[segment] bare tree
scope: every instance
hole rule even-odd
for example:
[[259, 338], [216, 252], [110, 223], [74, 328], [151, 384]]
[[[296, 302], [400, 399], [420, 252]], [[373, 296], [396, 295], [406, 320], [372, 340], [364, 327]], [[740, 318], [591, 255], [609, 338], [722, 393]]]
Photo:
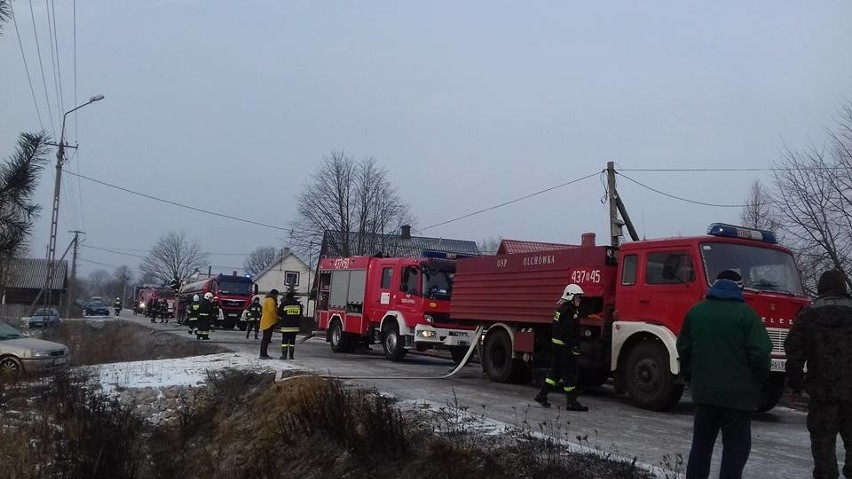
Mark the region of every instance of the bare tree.
[[481, 254], [486, 255], [496, 255], [500, 244], [503, 238], [488, 237], [484, 239], [478, 244], [478, 248]]
[[277, 260], [279, 256], [279, 250], [272, 246], [259, 246], [249, 254], [244, 261], [243, 266], [244, 270], [249, 274], [255, 275], [265, 270]]
[[9, 2], [6, 0], [0, 0], [0, 35], [2, 35], [3, 25], [11, 16], [11, 11]]
[[108, 296], [108, 284], [110, 281], [110, 273], [103, 269], [99, 269], [90, 273], [88, 279], [90, 292], [96, 295], [104, 297]]
[[750, 192], [740, 216], [740, 220], [742, 225], [747, 227], [776, 232], [780, 229], [781, 225], [770, 191], [764, 187], [759, 180], [755, 180], [751, 186]]
[[333, 152], [310, 178], [297, 198], [297, 218], [294, 222], [290, 240], [294, 248], [303, 251], [321, 242], [327, 230], [335, 233], [327, 237], [333, 250], [343, 256], [375, 253], [374, 249], [384, 247], [381, 243], [386, 234], [398, 232], [403, 224], [412, 224], [412, 217], [409, 209], [387, 177], [387, 171], [379, 166], [373, 158], [358, 160], [341, 152]]
[[852, 104], [847, 103], [842, 106], [842, 113], [837, 130], [829, 131], [827, 147], [822, 148], [811, 146], [803, 150], [788, 148], [775, 173], [775, 192], [773, 197], [778, 209], [788, 245], [794, 250], [807, 288], [813, 293], [819, 275], [826, 269], [836, 269], [848, 274], [852, 269]]
[[148, 274], [164, 284], [175, 278], [180, 279], [184, 278], [207, 263], [207, 254], [202, 252], [200, 244], [197, 240], [188, 240], [185, 232], [170, 231], [159, 238], [157, 242], [141, 263], [140, 268], [144, 275]]

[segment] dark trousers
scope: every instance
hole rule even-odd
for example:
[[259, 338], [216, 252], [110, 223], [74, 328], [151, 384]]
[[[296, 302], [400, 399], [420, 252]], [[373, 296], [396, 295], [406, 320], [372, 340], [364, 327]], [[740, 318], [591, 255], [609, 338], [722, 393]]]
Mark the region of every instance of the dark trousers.
[[189, 330], [190, 333], [194, 333], [197, 326], [197, 319], [193, 318], [188, 318], [186, 322], [187, 322]]
[[257, 320], [250, 320], [247, 322], [246, 333], [246, 338], [248, 338], [251, 332], [254, 331], [255, 333], [255, 338], [257, 339], [259, 331], [259, 321]]
[[271, 342], [274, 331], [274, 327], [262, 330], [262, 336], [260, 348], [260, 357], [268, 357], [268, 346]]
[[723, 451], [719, 479], [738, 479], [742, 477], [742, 472], [750, 454], [751, 444], [750, 411], [732, 409], [702, 404], [695, 404], [693, 440], [688, 462], [686, 475], [686, 479], [705, 479], [709, 476], [714, 445], [720, 429], [722, 434]]
[[545, 396], [551, 390], [558, 390], [560, 382], [563, 391], [568, 397], [569, 402], [576, 401], [578, 395], [577, 384], [579, 371], [578, 366], [578, 356], [565, 346], [553, 345], [552, 360], [551, 369], [545, 378], [545, 383], [539, 394]]
[[835, 450], [836, 446], [836, 438], [839, 432], [846, 450], [843, 474], [846, 478], [852, 478], [852, 403], [839, 401], [827, 401], [810, 398], [807, 422], [807, 427], [810, 434], [812, 455], [814, 460], [813, 478], [818, 479], [835, 479], [839, 477], [838, 468]]
[[209, 339], [210, 323], [210, 319], [207, 317], [199, 317], [196, 322], [197, 326], [196, 334], [198, 339]]
[[293, 360], [296, 343], [297, 332], [282, 332], [281, 354], [281, 358], [288, 357]]

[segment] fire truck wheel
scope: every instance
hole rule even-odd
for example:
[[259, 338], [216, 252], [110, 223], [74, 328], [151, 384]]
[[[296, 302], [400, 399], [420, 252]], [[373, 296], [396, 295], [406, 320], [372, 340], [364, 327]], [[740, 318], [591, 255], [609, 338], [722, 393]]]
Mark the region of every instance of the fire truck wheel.
[[329, 340], [333, 352], [340, 353], [351, 352], [354, 348], [353, 342], [348, 334], [343, 331], [342, 322], [338, 319], [334, 319], [329, 329]]
[[625, 375], [627, 391], [632, 401], [641, 408], [658, 411], [668, 410], [678, 403], [683, 392], [683, 385], [676, 382], [676, 377], [670, 372], [668, 353], [663, 344], [656, 340], [646, 340], [635, 345], [631, 350], [627, 358]]
[[785, 374], [772, 374], [763, 385], [759, 397], [757, 410], [760, 412], [767, 412], [775, 407], [783, 396], [785, 384]]
[[529, 368], [519, 359], [512, 358], [512, 344], [508, 333], [502, 329], [497, 329], [487, 335], [482, 352], [481, 360], [484, 371], [492, 381], [504, 383], [509, 382], [515, 382], [520, 383], [529, 382], [531, 375]]
[[398, 325], [394, 319], [385, 320], [385, 323], [382, 328], [382, 342], [384, 353], [387, 359], [394, 361], [401, 361], [404, 357], [407, 351], [404, 347], [404, 341], [400, 334]]

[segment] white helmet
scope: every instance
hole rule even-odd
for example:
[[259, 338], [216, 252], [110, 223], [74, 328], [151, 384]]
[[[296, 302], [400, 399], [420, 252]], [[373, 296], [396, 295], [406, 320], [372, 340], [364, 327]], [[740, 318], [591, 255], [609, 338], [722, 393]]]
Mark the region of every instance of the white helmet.
[[208, 300], [208, 301], [212, 299], [214, 296], [212, 292], [208, 292], [204, 294], [204, 298]]
[[567, 285], [564, 289], [561, 299], [567, 301], [571, 301], [575, 295], [584, 295], [583, 289], [578, 285], [574, 283]]
[[200, 301], [200, 298], [198, 294], [194, 294], [192, 298], [192, 301], [196, 302]]

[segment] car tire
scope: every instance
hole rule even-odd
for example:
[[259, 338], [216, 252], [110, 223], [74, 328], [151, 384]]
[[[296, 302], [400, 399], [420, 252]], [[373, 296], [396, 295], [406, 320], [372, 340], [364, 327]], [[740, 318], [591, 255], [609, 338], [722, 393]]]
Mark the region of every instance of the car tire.
[[21, 362], [16, 358], [11, 356], [7, 356], [0, 359], [0, 377], [8, 378], [13, 377], [20, 377], [23, 373], [23, 366]]

